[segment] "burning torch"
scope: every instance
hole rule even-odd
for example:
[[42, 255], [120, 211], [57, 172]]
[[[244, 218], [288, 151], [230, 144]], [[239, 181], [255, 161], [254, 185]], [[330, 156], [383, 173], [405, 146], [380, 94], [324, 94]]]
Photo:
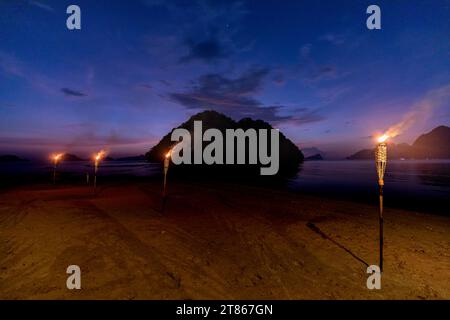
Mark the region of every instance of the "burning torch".
[[170, 162], [171, 154], [171, 150], [165, 155], [164, 164], [164, 175], [163, 192], [163, 197], [165, 197], [166, 193], [167, 174], [168, 172]]
[[54, 166], [53, 175], [53, 184], [57, 183], [56, 182], [56, 173], [58, 162], [62, 159], [63, 155], [62, 153], [60, 154], [53, 155], [52, 159], [53, 161]]
[[96, 188], [97, 176], [97, 174], [99, 163], [104, 157], [105, 156], [105, 152], [102, 150], [94, 156], [94, 189]]
[[385, 134], [378, 138], [378, 142], [377, 146], [375, 150], [375, 159], [377, 172], [379, 180], [378, 179], [379, 189], [379, 261], [380, 273], [383, 268], [383, 195], [384, 177], [387, 161], [387, 146], [386, 142], [389, 136]]

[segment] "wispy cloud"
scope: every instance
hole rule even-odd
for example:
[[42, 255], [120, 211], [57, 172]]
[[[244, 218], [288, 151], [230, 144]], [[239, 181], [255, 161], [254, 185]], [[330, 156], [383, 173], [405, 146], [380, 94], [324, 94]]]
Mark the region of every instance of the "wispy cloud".
[[1, 69], [7, 74], [19, 77], [25, 77], [25, 73], [23, 71], [23, 66], [15, 56], [8, 54], [4, 52], [0, 51], [0, 69]]
[[225, 47], [218, 39], [214, 38], [209, 39], [204, 41], [195, 41], [191, 39], [187, 40], [186, 44], [189, 49], [189, 53], [186, 55], [180, 58], [180, 62], [188, 62], [194, 60], [201, 60], [206, 62], [210, 62], [227, 57], [228, 55], [228, 51]]
[[353, 88], [349, 85], [340, 84], [329, 87], [321, 88], [317, 91], [317, 93], [319, 97], [325, 104], [329, 104], [334, 102], [338, 99], [344, 96], [350, 92], [351, 92]]
[[122, 153], [125, 151], [130, 154], [141, 152], [157, 142], [158, 138], [153, 136], [147, 137], [126, 137], [113, 132], [108, 135], [100, 135], [87, 133], [76, 136], [68, 141], [61, 139], [50, 137], [41, 137], [37, 138], [32, 136], [14, 137], [0, 137], [0, 147], [4, 150], [9, 150], [16, 152], [19, 150], [39, 150], [40, 153], [52, 150], [66, 150], [69, 152], [80, 152], [84, 155], [89, 155], [89, 152], [97, 151], [100, 148], [105, 149], [110, 153], [116, 150]]
[[346, 41], [346, 36], [343, 34], [328, 33], [319, 37], [319, 40], [328, 42], [334, 45], [341, 45], [345, 43]]
[[312, 44], [308, 43], [306, 44], [304, 44], [300, 49], [300, 56], [303, 58], [308, 58], [310, 55], [312, 48]]
[[315, 69], [307, 76], [309, 81], [319, 81], [327, 79], [331, 79], [336, 78], [337, 74], [337, 67], [333, 65], [322, 65], [324, 66], [320, 66]]
[[0, 68], [4, 73], [21, 79], [29, 83], [33, 87], [45, 92], [55, 92], [54, 87], [49, 83], [53, 82], [45, 76], [36, 72], [31, 68], [27, 67], [18, 59], [15, 56], [2, 51], [0, 51]]
[[145, 83], [141, 84], [140, 83], [139, 88], [141, 88], [147, 90], [151, 90], [153, 89], [152, 85]]
[[49, 12], [55, 12], [55, 9], [49, 5], [45, 3], [39, 1], [33, 0], [28, 0], [28, 3], [33, 6]]
[[[166, 48], [168, 44], [177, 49], [175, 51], [178, 55], [178, 61], [182, 63], [197, 61], [209, 63], [218, 61], [228, 57], [237, 52], [241, 52], [247, 50], [252, 44], [253, 39], [243, 43], [236, 44], [236, 38], [235, 36], [240, 28], [240, 23], [243, 17], [247, 12], [244, 7], [244, 2], [238, 0], [218, 1], [193, 0], [188, 2], [180, 1], [142, 0], [144, 4], [152, 8], [157, 7], [167, 9], [167, 21], [173, 21], [177, 26], [177, 31], [183, 30], [171, 39], [161, 39], [164, 41], [163, 48]], [[152, 46], [151, 51], [160, 51], [161, 49]], [[172, 50], [165, 50], [173, 54]]]
[[83, 92], [67, 88], [61, 88], [61, 92], [63, 92], [66, 96], [83, 97], [87, 96], [87, 94], [83, 93]]
[[450, 84], [428, 91], [425, 96], [413, 105], [412, 110], [405, 115], [402, 120], [389, 128], [386, 133], [389, 137], [394, 137], [404, 132], [418, 122], [424, 121], [429, 118], [437, 107], [442, 106], [444, 102], [448, 102], [450, 97]]
[[177, 92], [169, 94], [171, 98], [188, 109], [198, 110], [211, 109], [223, 113], [236, 119], [248, 117], [264, 120], [275, 124], [279, 124], [285, 122], [294, 123], [298, 125], [322, 120], [324, 118], [316, 112], [305, 109], [297, 110], [296, 115], [283, 115], [282, 112], [286, 110], [284, 105], [266, 105], [255, 97], [262, 87], [265, 79], [270, 73], [269, 68], [254, 68], [247, 71], [235, 78], [229, 78], [219, 74], [207, 74], [202, 76], [197, 80], [189, 91], [181, 93]]

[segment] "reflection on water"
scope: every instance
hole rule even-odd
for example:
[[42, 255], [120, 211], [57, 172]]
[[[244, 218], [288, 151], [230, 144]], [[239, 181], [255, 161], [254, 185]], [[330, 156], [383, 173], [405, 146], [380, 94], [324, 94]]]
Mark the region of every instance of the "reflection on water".
[[[396, 206], [421, 211], [449, 214], [450, 186], [450, 160], [409, 160], [405, 161], [393, 160], [388, 162], [385, 177], [385, 205], [390, 206]], [[347, 161], [311, 161], [303, 163], [296, 178], [289, 181], [289, 188], [296, 191], [359, 201], [376, 204], [378, 200], [378, 179], [373, 161]], [[161, 173], [161, 165], [148, 163], [144, 161], [103, 161], [99, 169], [99, 176], [125, 176], [148, 177], [154, 176]], [[18, 180], [28, 181], [48, 181], [53, 168], [49, 163], [20, 162], [22, 163], [0, 163], [0, 175]], [[64, 175], [64, 181], [79, 182], [85, 181], [86, 173], [93, 174], [93, 163], [88, 161], [62, 162], [58, 167], [58, 175]]]
[[[449, 210], [450, 182], [450, 160], [393, 160], [388, 162], [386, 170], [384, 191], [386, 205], [396, 206], [423, 211], [433, 211], [447, 214]], [[341, 198], [360, 200], [373, 203], [377, 201], [378, 180], [374, 161], [312, 161], [304, 163], [297, 177], [290, 182], [290, 189], [309, 193], [333, 196]]]
[[[98, 175], [102, 175], [147, 176], [151, 176], [157, 174], [160, 170], [161, 165], [157, 164], [149, 163], [145, 161], [105, 161], [100, 163], [99, 168]], [[31, 175], [29, 176], [38, 177], [41, 175], [47, 175], [53, 171], [53, 167], [50, 163], [34, 162], [26, 162], [4, 163], [0, 164], [0, 173], [2, 176], [13, 177]], [[57, 170], [58, 174], [70, 175], [75, 177], [78, 176], [83, 176], [87, 173], [92, 174], [94, 170], [93, 161], [75, 161], [73, 162], [62, 162], [58, 165]]]

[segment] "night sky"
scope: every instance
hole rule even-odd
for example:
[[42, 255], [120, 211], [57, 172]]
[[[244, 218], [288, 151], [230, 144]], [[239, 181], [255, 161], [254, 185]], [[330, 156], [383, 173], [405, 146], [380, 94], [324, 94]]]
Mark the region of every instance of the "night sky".
[[[171, 129], [201, 110], [214, 109], [238, 120], [244, 117], [266, 120], [301, 147], [317, 147], [331, 157], [346, 156], [373, 143], [371, 136], [387, 129], [413, 112], [417, 120], [393, 141], [411, 143], [415, 137], [439, 125], [450, 125], [450, 1], [426, 0], [354, 1], [200, 1], [196, 0], [176, 1], [151, 0], [121, 1], [90, 1], [0, 0], [0, 154], [13, 153], [24, 156], [46, 154], [51, 151], [63, 151], [85, 155], [101, 148], [107, 149], [113, 156], [143, 154]], [[366, 27], [366, 9], [371, 3], [381, 6], [382, 30], [369, 31]], [[66, 7], [71, 4], [80, 5], [82, 30], [70, 32], [66, 27]]]

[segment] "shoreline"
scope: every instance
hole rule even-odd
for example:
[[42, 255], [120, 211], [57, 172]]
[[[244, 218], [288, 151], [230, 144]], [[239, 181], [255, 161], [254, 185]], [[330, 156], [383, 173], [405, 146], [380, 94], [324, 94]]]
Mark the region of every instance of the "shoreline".
[[[236, 181], [228, 174], [221, 174], [215, 171], [208, 173], [203, 176], [200, 172], [182, 177], [184, 172], [179, 172], [173, 166], [169, 172], [169, 181], [177, 181], [184, 183], [194, 180], [212, 184], [234, 184], [237, 188], [241, 185], [257, 185], [272, 186], [285, 190], [291, 190], [296, 193], [313, 195], [330, 199], [345, 200], [378, 205], [378, 186], [374, 163], [370, 161], [356, 161], [343, 160], [341, 161], [307, 161], [301, 165], [296, 176], [274, 179], [270, 177], [253, 177], [243, 178], [239, 174]], [[447, 216], [450, 203], [450, 173], [447, 161], [391, 161], [386, 171], [385, 200], [385, 205], [389, 207]], [[119, 181], [126, 183], [134, 181], [140, 182], [156, 181], [162, 177], [162, 164], [138, 162], [109, 161], [101, 164], [98, 175], [100, 180], [106, 183], [115, 183]], [[49, 184], [53, 178], [53, 168], [49, 166], [45, 167], [27, 165], [18, 167], [12, 166], [2, 167], [2, 181], [0, 181], [0, 192], [13, 186], [36, 184]], [[91, 162], [66, 162], [59, 165], [56, 177], [58, 185], [73, 186], [82, 186], [86, 184], [86, 174], [92, 175], [93, 167]]]
[[[344, 201], [375, 206], [378, 206], [378, 185], [374, 181], [372, 190], [356, 190], [352, 187], [345, 186], [331, 190], [329, 186], [324, 189], [319, 186], [313, 186], [305, 187], [297, 185], [296, 178], [264, 181], [260, 183], [257, 181], [252, 182], [238, 181], [234, 181], [222, 179], [213, 180], [203, 177], [192, 183], [192, 177], [186, 176], [186, 177], [170, 178], [171, 183], [174, 183], [211, 186], [218, 184], [232, 188], [258, 188], [270, 191], [278, 191], [292, 194], [292, 197], [299, 196], [299, 197], [306, 196], [324, 198], [330, 201]], [[385, 207], [395, 209], [417, 212], [429, 215], [433, 215], [449, 217], [447, 209], [450, 202], [442, 198], [438, 198], [427, 196], [418, 198], [390, 192], [390, 185], [385, 186]], [[38, 175], [39, 176], [31, 176], [33, 182], [30, 182], [30, 177], [25, 175], [19, 176], [14, 179], [7, 179], [0, 182], [0, 194], [18, 189], [36, 188], [51, 189], [55, 188], [51, 182], [51, 171], [47, 173]], [[101, 182], [107, 185], [161, 183], [163, 172], [155, 172], [150, 176], [130, 176], [125, 173], [121, 174], [109, 175], [102, 173], [98, 175]], [[62, 181], [57, 181], [56, 188], [73, 188], [71, 187], [90, 188], [86, 184], [86, 177], [80, 174], [75, 174], [64, 172], [59, 174]]]

